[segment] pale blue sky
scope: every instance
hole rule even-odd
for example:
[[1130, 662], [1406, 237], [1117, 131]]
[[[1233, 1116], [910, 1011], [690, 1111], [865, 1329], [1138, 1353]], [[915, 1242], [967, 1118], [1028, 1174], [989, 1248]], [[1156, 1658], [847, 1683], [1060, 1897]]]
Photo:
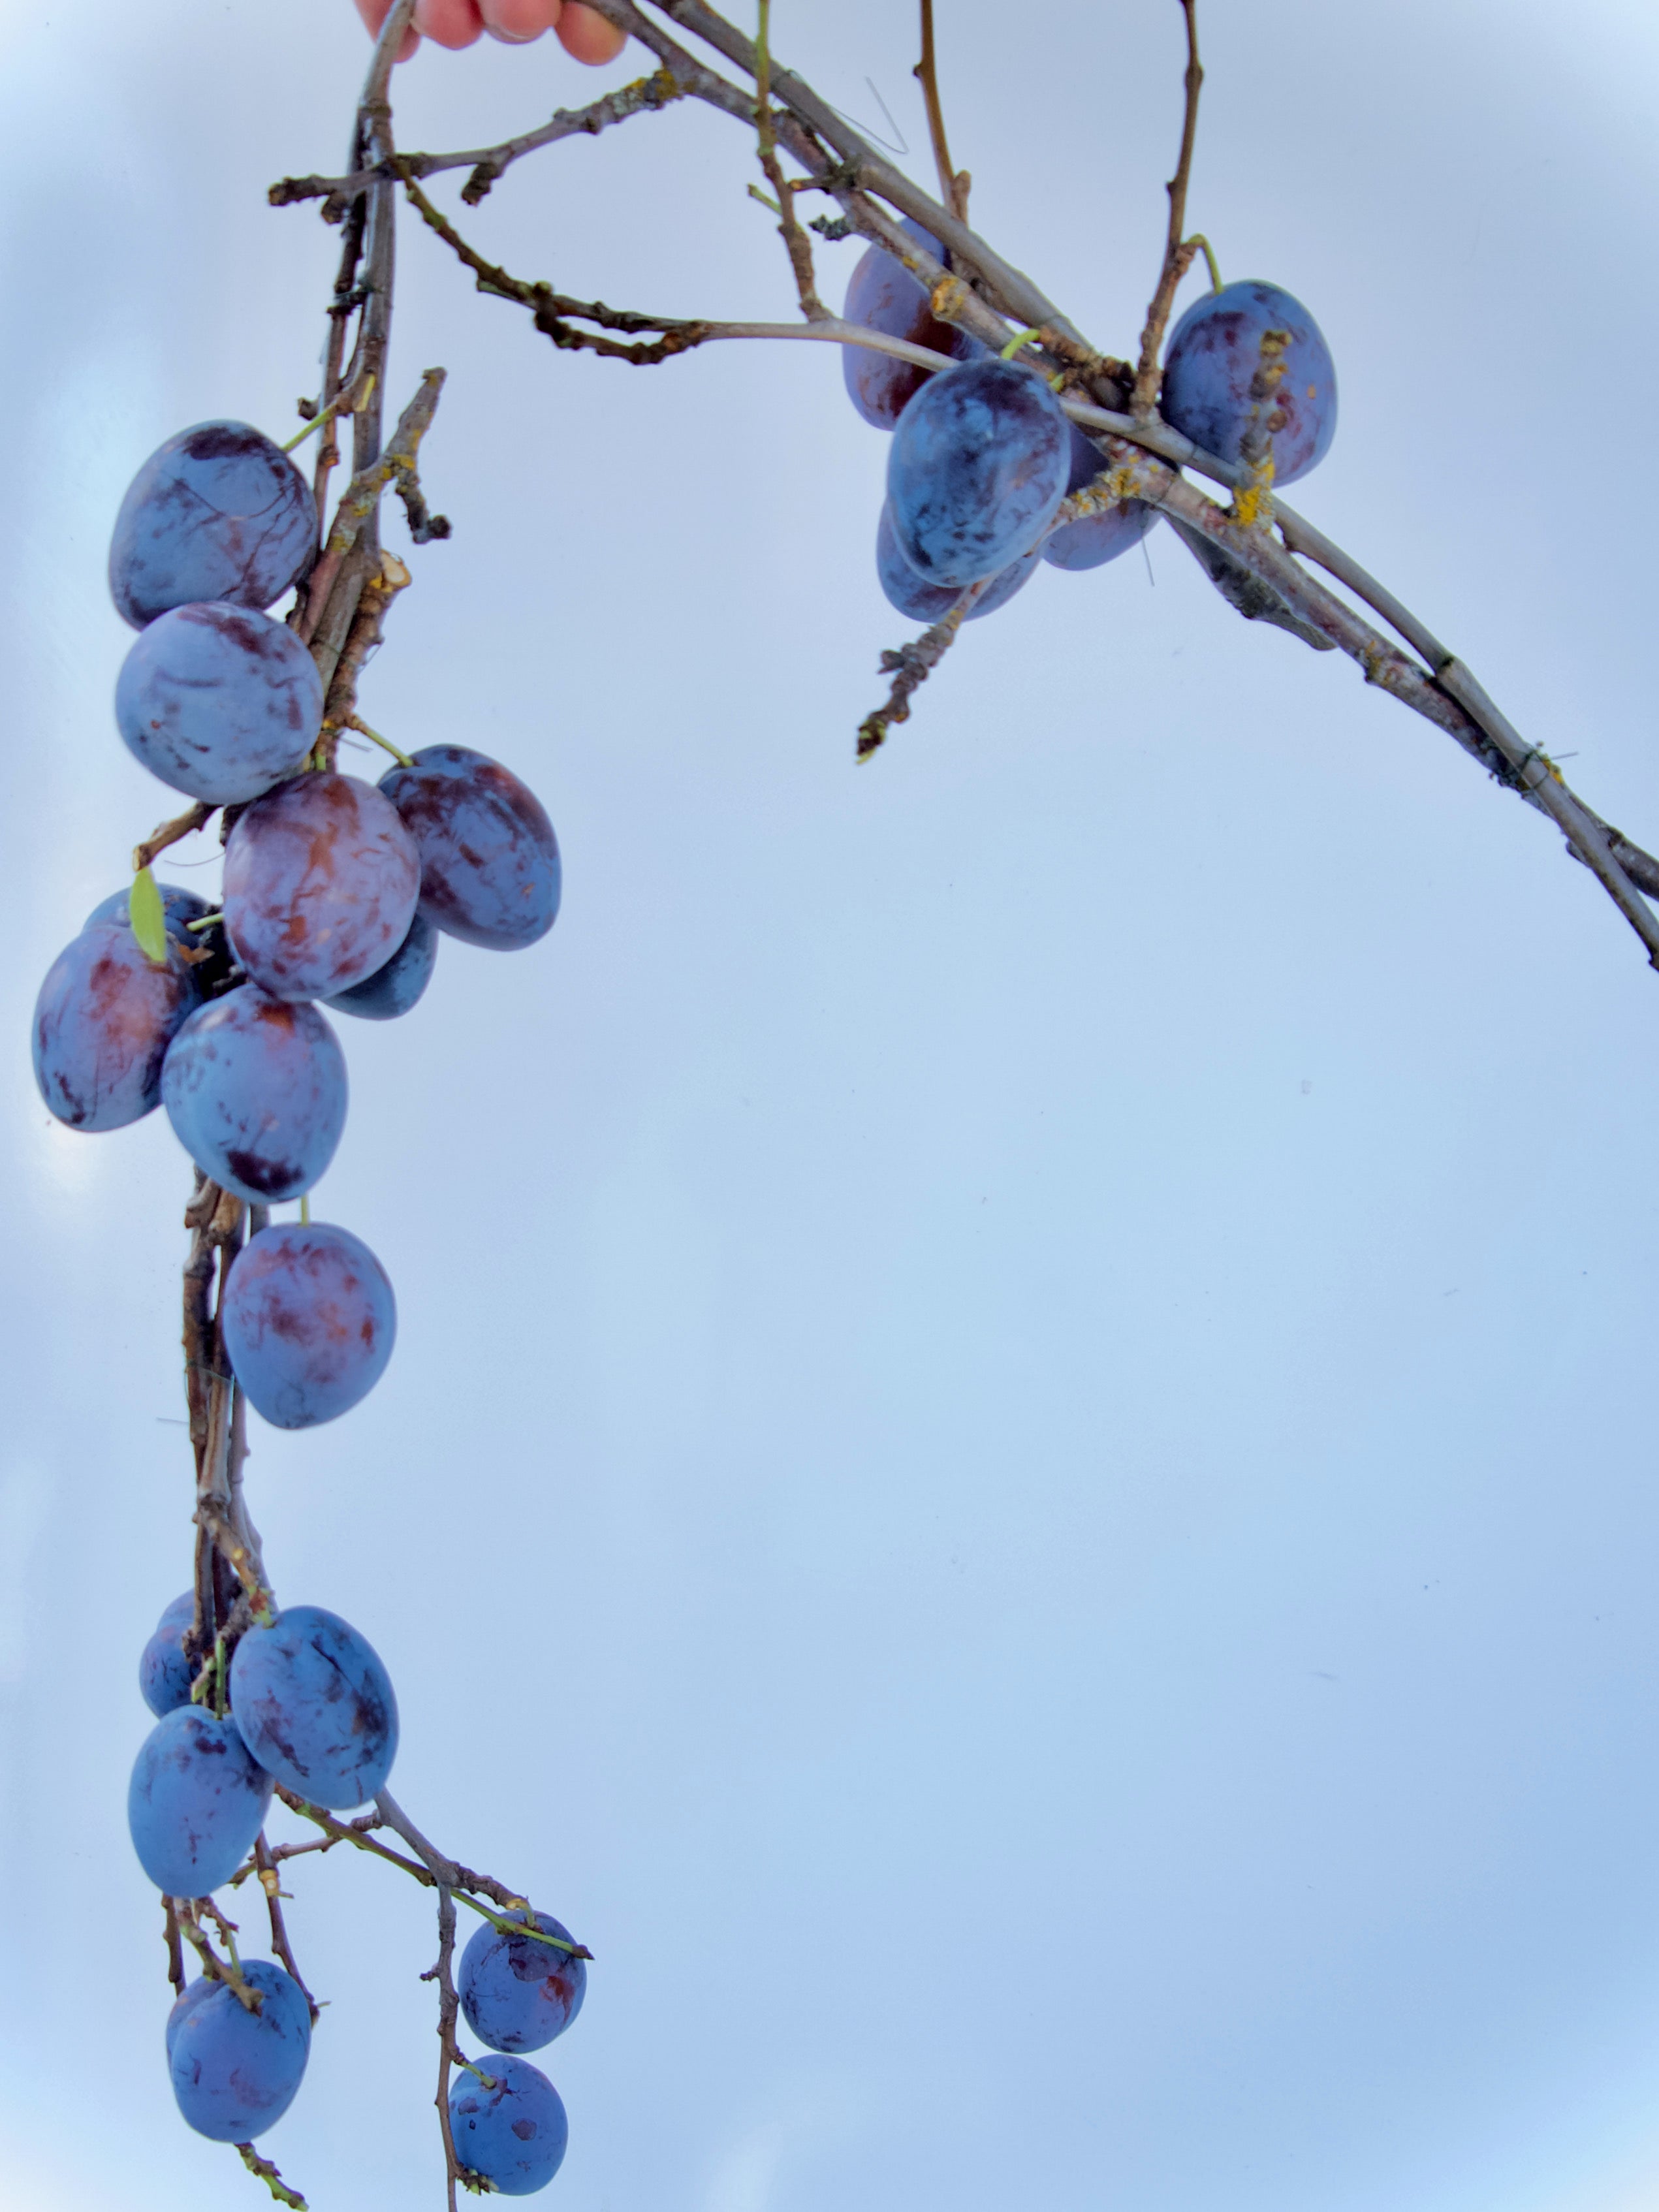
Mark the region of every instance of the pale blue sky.
[[[403, 744], [459, 739], [507, 758], [541, 792], [566, 848], [567, 910], [544, 945], [503, 958], [449, 945], [415, 1018], [348, 1028], [352, 1119], [315, 1208], [367, 1238], [398, 1286], [400, 1345], [373, 1399], [320, 1432], [256, 1436], [249, 1479], [278, 1593], [344, 1612], [391, 1665], [404, 1711], [398, 1794], [448, 1850], [524, 1885], [595, 1949], [587, 2008], [547, 2063], [571, 2111], [563, 2212], [1644, 2212], [1659, 2201], [1659, 1516], [1652, 1438], [1656, 977], [1553, 834], [1338, 659], [1237, 622], [1170, 537], [1093, 576], [1048, 574], [965, 638], [879, 762], [851, 766], [879, 649], [905, 636], [872, 574], [885, 442], [854, 416], [827, 353], [723, 347], [650, 373], [559, 356], [405, 223], [393, 386], [450, 368], [426, 477], [456, 536], [420, 551], [362, 708]], [[0, 400], [9, 432], [3, 786], [14, 928], [1, 985], [11, 1415], [0, 1450], [0, 2170], [18, 2212], [264, 2200], [171, 2106], [158, 1913], [124, 1832], [139, 1645], [187, 1574], [189, 1477], [175, 1352], [185, 1164], [161, 1117], [100, 1139], [49, 1125], [22, 1045], [38, 977], [170, 801], [119, 746], [107, 700], [127, 639], [101, 580], [109, 520], [137, 462], [188, 422], [241, 415], [283, 435], [313, 368], [337, 240], [265, 184], [338, 163], [364, 49], [345, 0], [28, 12], [0, 3]], [[1230, 274], [1282, 283], [1319, 316], [1342, 380], [1336, 446], [1297, 503], [1417, 607], [1610, 819], [1659, 841], [1652, 678], [1656, 25], [1633, 5], [1212, 3], [1194, 213]], [[1046, 9], [1030, 53], [1009, 52], [1009, 9], [943, 0], [951, 135], [984, 229], [1112, 350], [1139, 330], [1179, 118], [1174, 0]], [[787, 276], [737, 131], [690, 105], [525, 163], [465, 224], [486, 250], [574, 294], [685, 313], [787, 314]], [[265, 2146], [322, 2212], [439, 2203], [427, 1905], [394, 1875], [335, 1856], [295, 1869], [290, 1925], [325, 2012], [302, 2097]], [[581, 76], [553, 46], [421, 57], [397, 82], [404, 146], [488, 143], [643, 66]], [[861, 119], [878, 85], [926, 175], [908, 6], [778, 0], [778, 48]], [[856, 248], [821, 256], [837, 298]]]

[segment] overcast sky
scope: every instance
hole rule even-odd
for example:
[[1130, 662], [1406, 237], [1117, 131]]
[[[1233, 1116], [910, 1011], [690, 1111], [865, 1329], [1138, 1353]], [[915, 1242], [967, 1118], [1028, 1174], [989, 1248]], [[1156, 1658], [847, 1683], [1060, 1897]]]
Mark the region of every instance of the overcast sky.
[[[526, 1888], [596, 1952], [585, 2013], [545, 2060], [571, 2113], [563, 2212], [1641, 2212], [1659, 2200], [1659, 1502], [1653, 1440], [1659, 976], [1554, 834], [1343, 661], [1234, 617], [1167, 531], [1103, 572], [1051, 573], [964, 637], [880, 760], [852, 766], [880, 649], [908, 635], [872, 576], [885, 441], [854, 416], [827, 349], [720, 347], [651, 372], [557, 354], [405, 219], [391, 398], [449, 368], [425, 477], [455, 536], [418, 550], [362, 709], [405, 748], [454, 739], [506, 759], [541, 793], [565, 847], [567, 907], [548, 941], [508, 957], [448, 944], [413, 1018], [348, 1025], [352, 1115], [314, 1209], [366, 1238], [397, 1285], [399, 1346], [373, 1398], [321, 1431], [255, 1434], [248, 1480], [278, 1594], [343, 1612], [387, 1660], [404, 1713], [396, 1792], [444, 1848]], [[118, 742], [108, 696], [129, 638], [104, 590], [107, 531], [137, 464], [176, 428], [228, 415], [287, 435], [315, 365], [337, 243], [309, 209], [268, 210], [273, 177], [339, 166], [366, 49], [347, 0], [35, 8], [0, 0], [0, 400], [8, 434], [3, 656], [9, 951], [0, 974], [8, 1416], [0, 1452], [0, 2194], [20, 2212], [264, 2201], [171, 2106], [160, 1914], [125, 1832], [140, 1645], [189, 1572], [191, 1482], [176, 1346], [187, 1165], [162, 1117], [97, 1139], [48, 1121], [23, 1047], [39, 977], [172, 801]], [[1659, 19], [1638, 2], [1211, 0], [1193, 214], [1229, 276], [1272, 278], [1319, 317], [1341, 380], [1336, 445], [1297, 504], [1423, 613], [1607, 817], [1659, 845], [1652, 672]], [[943, 0], [944, 83], [977, 225], [1109, 350], [1131, 349], [1155, 268], [1180, 107], [1175, 0], [1008, 8]], [[690, 103], [524, 163], [465, 227], [517, 272], [664, 313], [790, 314], [788, 276], [740, 133]], [[333, 1855], [295, 1867], [289, 1926], [325, 2012], [301, 2099], [263, 2146], [321, 2212], [439, 2205], [429, 1908], [394, 1872]], [[646, 67], [580, 73], [551, 42], [418, 56], [395, 84], [405, 148], [487, 143]], [[778, 51], [928, 175], [908, 6], [777, 0]], [[211, 890], [205, 840], [161, 872]], [[836, 300], [859, 249], [820, 254]]]

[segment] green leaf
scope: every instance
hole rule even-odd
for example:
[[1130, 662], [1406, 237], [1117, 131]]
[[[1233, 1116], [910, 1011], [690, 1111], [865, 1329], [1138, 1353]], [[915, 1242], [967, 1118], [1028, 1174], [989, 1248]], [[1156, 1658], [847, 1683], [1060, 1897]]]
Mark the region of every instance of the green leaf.
[[133, 934], [141, 950], [153, 964], [167, 965], [169, 955], [162, 898], [151, 871], [147, 866], [137, 873], [130, 896], [129, 915]]

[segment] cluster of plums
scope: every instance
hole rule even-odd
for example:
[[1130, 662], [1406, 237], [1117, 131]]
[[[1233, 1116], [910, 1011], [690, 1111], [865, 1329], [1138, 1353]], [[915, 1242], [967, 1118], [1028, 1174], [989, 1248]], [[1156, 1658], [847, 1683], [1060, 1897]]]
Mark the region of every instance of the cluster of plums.
[[[560, 902], [561, 861], [553, 828], [536, 797], [504, 766], [462, 745], [438, 744], [403, 758], [376, 785], [313, 765], [325, 700], [316, 663], [295, 631], [264, 611], [303, 577], [317, 550], [313, 491], [287, 454], [254, 428], [228, 421], [197, 426], [169, 440], [143, 465], [122, 503], [110, 551], [110, 589], [122, 617], [139, 629], [116, 685], [116, 720], [127, 745], [164, 783], [226, 813], [222, 898], [216, 915], [191, 893], [164, 886], [164, 945], [140, 945], [125, 891], [103, 901], [46, 975], [35, 1006], [32, 1041], [36, 1080], [52, 1114], [78, 1130], [113, 1130], [164, 1105], [176, 1134], [204, 1175], [252, 1204], [302, 1198], [326, 1169], [342, 1135], [349, 1096], [344, 1059], [327, 1010], [380, 1021], [407, 1013], [427, 988], [441, 933], [494, 951], [524, 948], [550, 930]], [[262, 1228], [233, 1262], [222, 1315], [228, 1354], [240, 1387], [267, 1421], [294, 1430], [334, 1418], [361, 1400], [384, 1370], [396, 1334], [392, 1286], [372, 1251], [343, 1227], [301, 1221]]]
[[[185, 1645], [196, 1608], [189, 1592], [167, 1607], [140, 1658], [140, 1690], [158, 1720], [136, 1759], [129, 1792], [129, 1828], [143, 1870], [167, 1896], [204, 1897], [239, 1872], [262, 1830], [276, 1784], [330, 1811], [349, 1811], [372, 1799], [387, 1781], [399, 1739], [397, 1700], [385, 1667], [363, 1635], [331, 1612], [312, 1605], [289, 1607], [243, 1634], [211, 1701], [194, 1699], [210, 1682], [193, 1672]], [[586, 1968], [567, 1929], [551, 1916], [514, 1913], [478, 1929], [463, 1950], [457, 1984], [468, 2026], [496, 2057], [457, 2075], [449, 2102], [452, 2130], [460, 2162], [505, 2194], [527, 2194], [550, 2181], [564, 2154], [568, 2126], [558, 2092], [521, 2054], [544, 2047], [571, 2022], [585, 1996]], [[228, 1982], [201, 1977], [184, 1990], [166, 2024], [167, 2054], [175, 2100], [189, 2125], [217, 2142], [249, 2142], [280, 2119], [296, 2095], [307, 2061], [313, 2019], [304, 1991], [280, 1966], [256, 1959], [241, 1968], [259, 2001], [252, 2010]]]
[[[1041, 560], [1062, 569], [1096, 568], [1142, 541], [1158, 516], [1147, 503], [1133, 498], [1052, 529], [1060, 502], [1103, 472], [1104, 458], [1066, 414], [1041, 374], [994, 355], [970, 334], [935, 319], [927, 293], [891, 254], [872, 245], [860, 260], [848, 288], [843, 319], [953, 356], [957, 365], [935, 373], [863, 347], [842, 349], [847, 391], [865, 421], [894, 433], [877, 542], [877, 576], [890, 603], [912, 619], [938, 622], [969, 585], [987, 584], [966, 615], [972, 620], [1001, 607], [1027, 582]], [[1313, 319], [1292, 296], [1269, 283], [1234, 283], [1195, 302], [1179, 321], [1170, 343], [1162, 391], [1163, 417], [1206, 451], [1237, 462], [1251, 429], [1259, 423], [1271, 441], [1274, 480], [1283, 485], [1307, 473], [1327, 452], [1336, 425], [1336, 389], [1330, 354]], [[941, 247], [921, 226], [907, 221], [905, 231], [938, 257]], [[1253, 392], [1266, 359], [1281, 372]], [[1262, 340], [1278, 333], [1265, 357]]]
[[[497, 951], [532, 945], [551, 929], [561, 896], [559, 848], [540, 803], [508, 769], [468, 748], [441, 744], [400, 761], [376, 787], [318, 765], [325, 694], [316, 665], [296, 631], [267, 612], [311, 567], [319, 536], [313, 492], [285, 453], [247, 424], [215, 422], [172, 438], [143, 466], [121, 506], [108, 562], [115, 605], [139, 634], [119, 673], [115, 712], [128, 748], [164, 782], [226, 815], [221, 907], [148, 877], [102, 902], [46, 975], [31, 1037], [37, 1082], [51, 1111], [72, 1128], [110, 1131], [161, 1106], [203, 1175], [252, 1205], [304, 1198], [332, 1158], [345, 1121], [347, 1074], [329, 1011], [384, 1020], [410, 1011], [430, 978], [440, 933]], [[276, 1784], [333, 1811], [362, 1806], [385, 1785], [398, 1745], [398, 1705], [384, 1666], [360, 1632], [320, 1607], [290, 1607], [205, 1656], [189, 1594], [167, 1608], [140, 1661], [140, 1688], [157, 1722], [137, 1755], [128, 1797], [131, 1835], [143, 1870], [168, 1898], [202, 1899], [240, 1872], [260, 1834]], [[225, 1352], [238, 1384], [265, 1419], [296, 1430], [342, 1414], [374, 1384], [392, 1351], [396, 1302], [379, 1260], [348, 1230], [304, 1220], [260, 1228], [232, 1260], [220, 1309]], [[514, 1915], [523, 1933], [487, 1925], [464, 1951], [459, 1984], [468, 2023], [501, 2059], [458, 2075], [450, 2114], [461, 2161], [501, 2193], [525, 2194], [550, 2180], [566, 2147], [566, 2115], [552, 2085], [520, 2055], [550, 2041], [580, 2006], [586, 1968], [558, 1922]], [[170, 2078], [184, 2118], [214, 2140], [246, 2143], [280, 2118], [296, 2094], [307, 2059], [313, 2017], [304, 1991], [278, 1964], [255, 1959], [242, 1968], [243, 1991], [211, 1975], [187, 1986], [167, 2022]]]

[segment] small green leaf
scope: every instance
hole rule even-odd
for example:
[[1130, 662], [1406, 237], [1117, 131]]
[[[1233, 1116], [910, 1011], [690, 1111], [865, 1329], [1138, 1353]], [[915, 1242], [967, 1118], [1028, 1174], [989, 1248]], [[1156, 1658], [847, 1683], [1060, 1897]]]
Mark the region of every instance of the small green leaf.
[[167, 965], [168, 949], [162, 897], [150, 869], [147, 866], [137, 873], [130, 896], [129, 913], [133, 934], [141, 950], [153, 964]]

